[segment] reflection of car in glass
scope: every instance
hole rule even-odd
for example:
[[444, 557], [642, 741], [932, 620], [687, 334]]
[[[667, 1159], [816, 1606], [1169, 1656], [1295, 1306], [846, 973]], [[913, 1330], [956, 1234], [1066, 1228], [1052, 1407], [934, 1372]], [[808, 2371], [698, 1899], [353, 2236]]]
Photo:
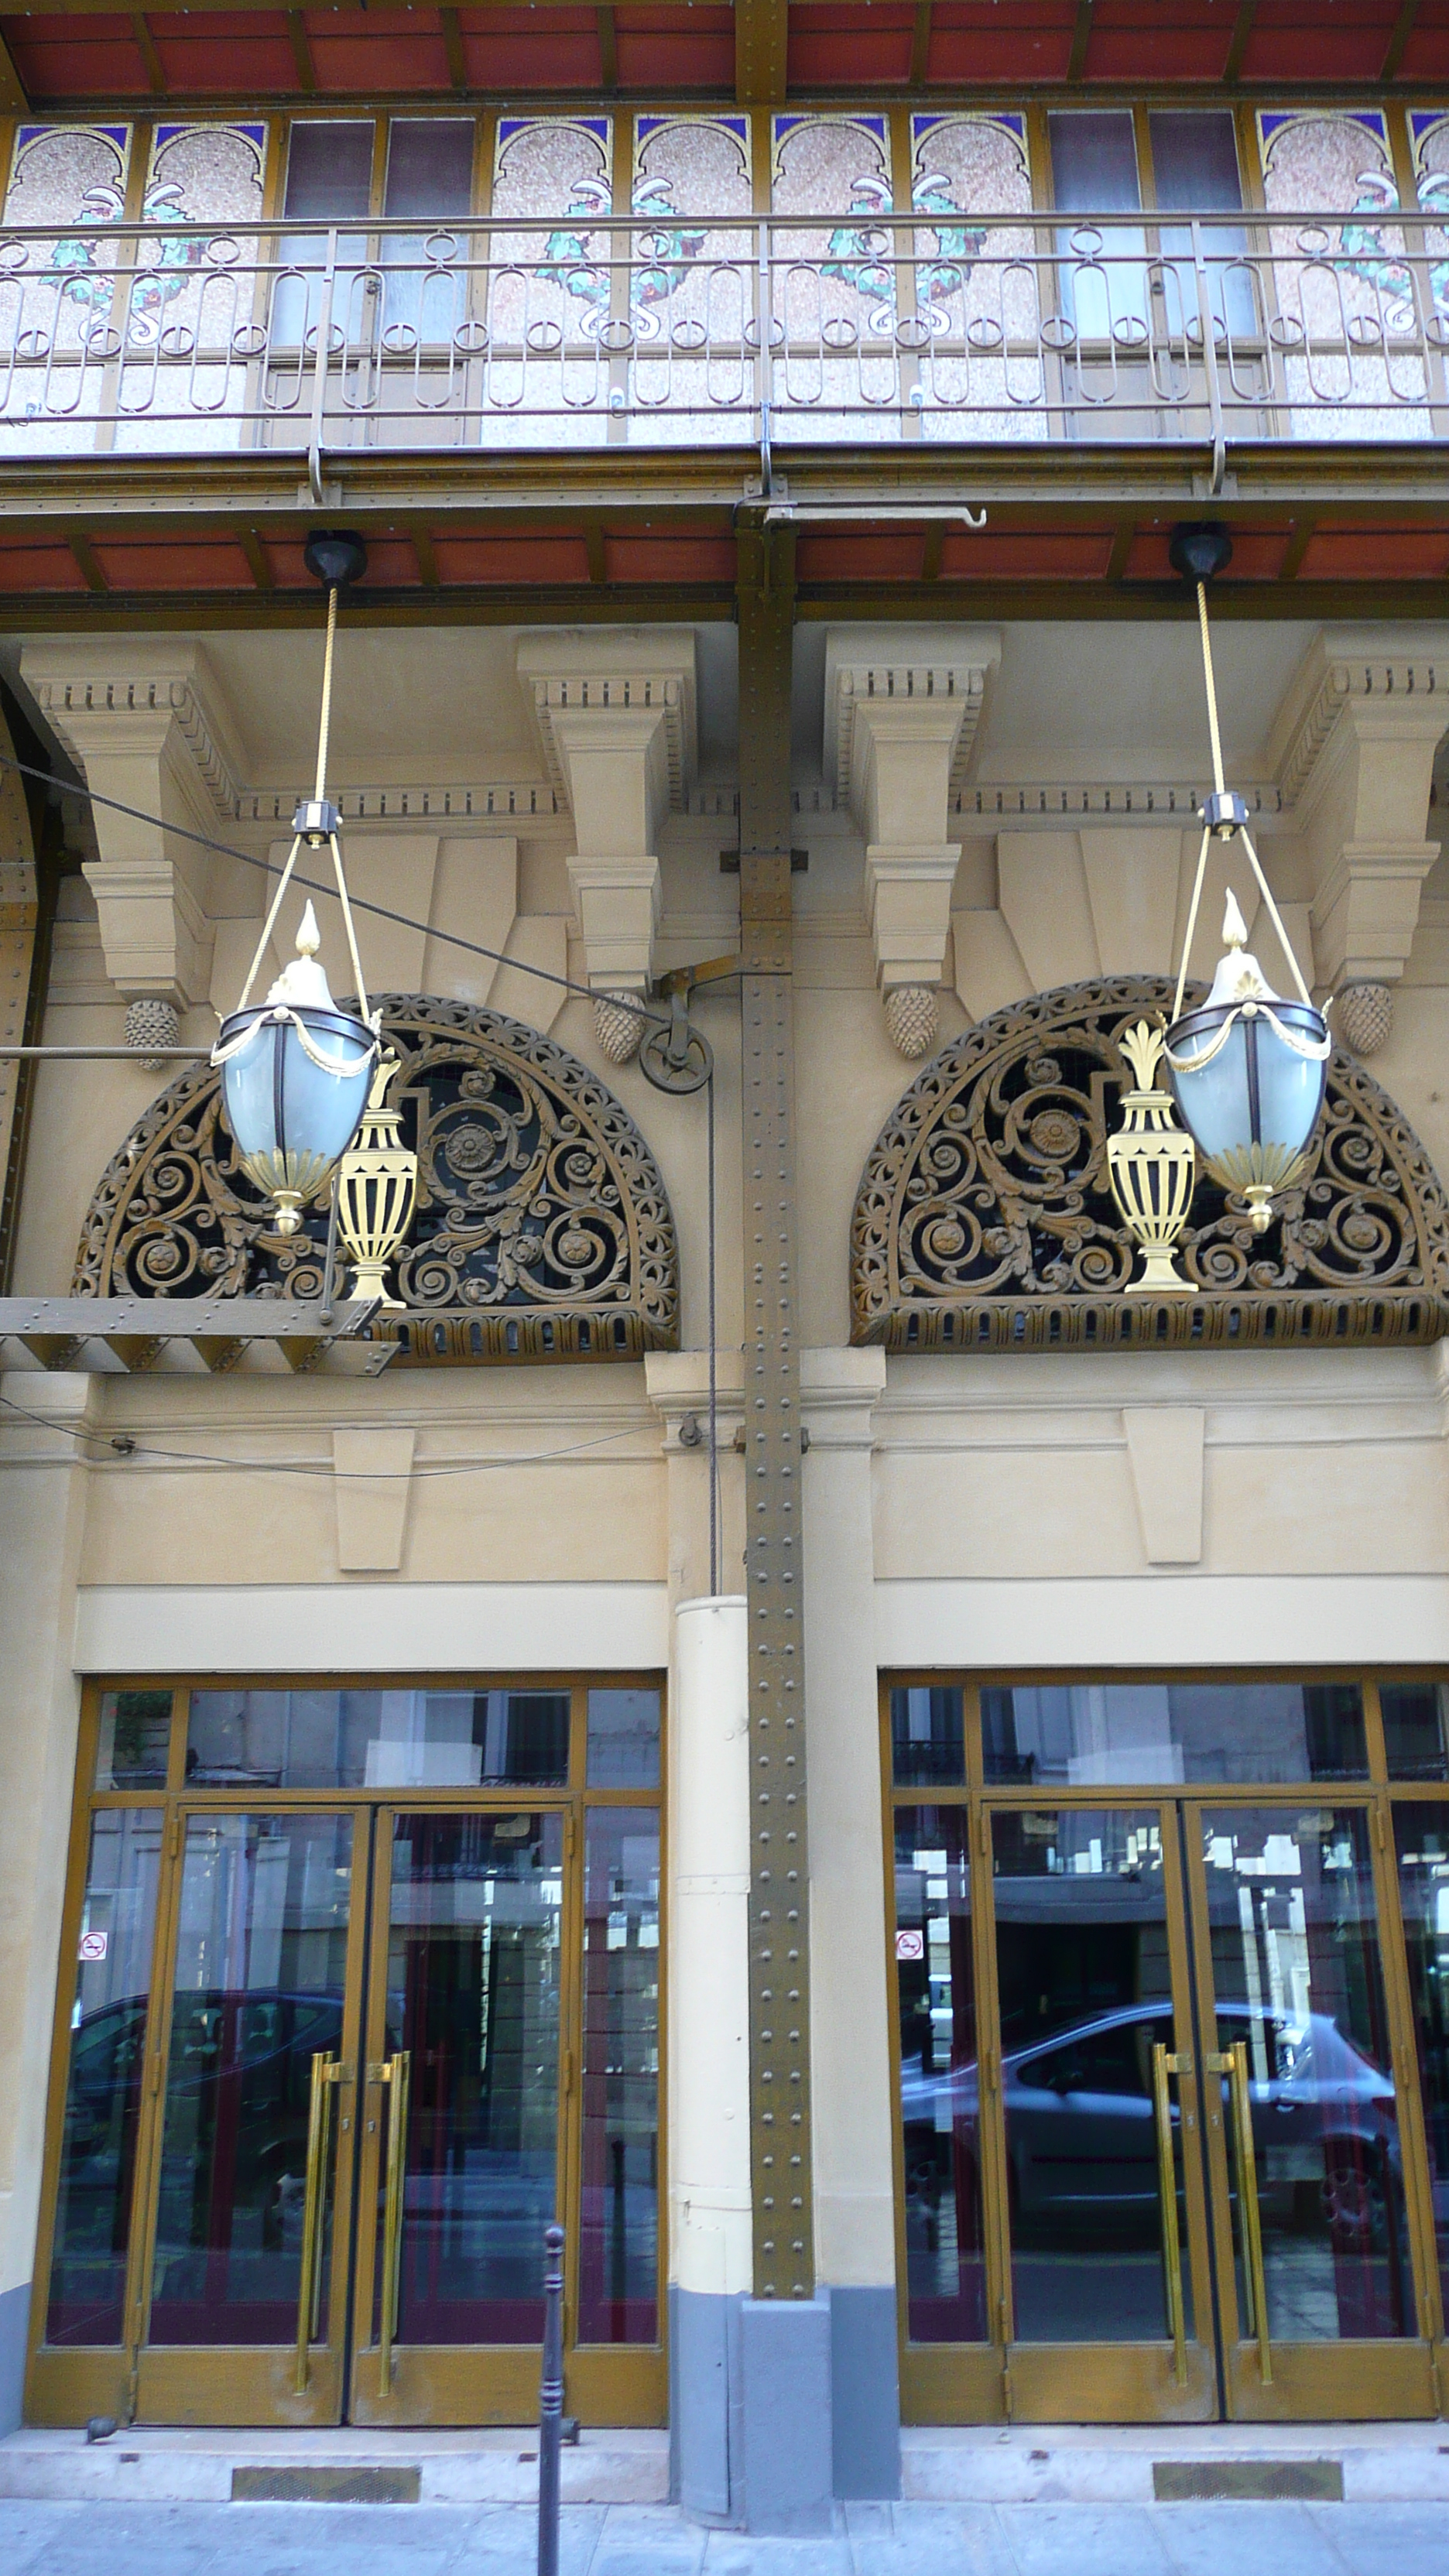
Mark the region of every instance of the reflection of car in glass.
[[[295, 2210], [299, 2224], [306, 2151], [312, 2055], [341, 2047], [341, 2001], [337, 1996], [265, 1988], [239, 1992], [209, 1989], [179, 1993], [174, 1997], [167, 2072], [163, 2186], [199, 2202], [224, 2162], [230, 2203], [261, 2209], [262, 2243], [280, 2248]], [[147, 2012], [146, 1998], [129, 1996], [86, 2017], [73, 2036], [64, 2154], [65, 2182], [71, 2209], [90, 2196], [110, 2210], [122, 2140], [127, 2090], [138, 2086]]]
[[[1159, 2184], [1150, 2055], [1155, 2042], [1172, 2043], [1172, 2006], [1164, 2002], [1106, 2013], [1004, 2057], [1001, 2068], [1012, 2219], [1025, 2230], [1036, 2220], [1156, 2234]], [[1398, 2173], [1399, 2154], [1394, 2084], [1326, 2015], [1289, 2016], [1231, 2001], [1216, 2008], [1220, 2048], [1246, 2040], [1260, 2203], [1277, 2223], [1325, 2229], [1339, 2251], [1360, 2250], [1384, 2238], [1386, 2169]], [[929, 2247], [937, 2241], [939, 2205], [952, 2167], [974, 2166], [979, 2115], [979, 2076], [974, 2063], [933, 2074], [909, 2059], [902, 2065], [901, 2086], [909, 2233], [920, 2228]]]

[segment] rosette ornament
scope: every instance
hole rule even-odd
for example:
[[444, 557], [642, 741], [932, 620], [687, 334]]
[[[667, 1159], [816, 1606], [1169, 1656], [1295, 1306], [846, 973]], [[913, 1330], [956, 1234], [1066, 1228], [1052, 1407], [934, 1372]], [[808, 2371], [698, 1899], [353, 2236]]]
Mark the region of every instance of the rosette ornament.
[[1192, 1137], [1176, 1126], [1170, 1095], [1156, 1088], [1156, 1074], [1164, 1052], [1163, 1034], [1142, 1019], [1118, 1041], [1137, 1081], [1123, 1099], [1124, 1123], [1107, 1141], [1108, 1175], [1115, 1202], [1144, 1255], [1143, 1275], [1129, 1283], [1129, 1291], [1196, 1294], [1195, 1284], [1181, 1277], [1173, 1251], [1190, 1209], [1195, 1179], [1195, 1149]]
[[[347, 532], [317, 532], [305, 548], [308, 565], [328, 586], [328, 610], [314, 795], [297, 803], [292, 846], [270, 905], [237, 1008], [223, 1021], [210, 1060], [220, 1073], [225, 1112], [243, 1169], [276, 1204], [278, 1232], [288, 1236], [299, 1228], [302, 1205], [322, 1192], [359, 1127], [380, 1046], [377, 1016], [369, 1012], [339, 840], [340, 815], [324, 794], [339, 586], [366, 568], [363, 541]], [[358, 1001], [355, 1013], [335, 1004], [317, 954], [321, 939], [310, 897], [297, 932], [297, 954], [273, 983], [264, 1002], [252, 1005], [250, 998], [302, 848], [329, 849]]]

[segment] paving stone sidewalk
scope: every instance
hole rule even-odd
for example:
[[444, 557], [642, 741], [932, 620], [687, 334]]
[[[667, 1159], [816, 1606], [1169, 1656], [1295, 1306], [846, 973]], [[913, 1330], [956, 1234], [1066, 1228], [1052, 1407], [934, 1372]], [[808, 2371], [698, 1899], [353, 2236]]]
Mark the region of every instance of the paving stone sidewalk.
[[[561, 2576], [1445, 2576], [1449, 2568], [1449, 2505], [1221, 2503], [1147, 2506], [870, 2504], [839, 2509], [834, 2532], [811, 2540], [760, 2539], [701, 2530], [669, 2506], [572, 2506], [563, 2511]], [[536, 2546], [535, 2516], [521, 2506], [63, 2503], [0, 2501], [0, 2568], [5, 2576], [325, 2576], [532, 2576]]]

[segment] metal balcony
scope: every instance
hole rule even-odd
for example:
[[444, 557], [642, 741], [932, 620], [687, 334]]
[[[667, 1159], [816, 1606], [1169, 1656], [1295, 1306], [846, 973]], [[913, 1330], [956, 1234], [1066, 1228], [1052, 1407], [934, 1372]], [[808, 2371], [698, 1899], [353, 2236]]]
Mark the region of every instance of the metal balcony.
[[689, 449], [963, 445], [1039, 453], [1043, 446], [1224, 446], [1433, 441], [1449, 429], [1449, 233], [1429, 224], [1344, 217], [957, 215], [937, 221], [847, 214], [811, 221], [612, 218], [593, 230], [491, 222], [201, 230], [170, 223], [0, 235], [0, 465], [62, 458], [299, 451], [313, 460], [350, 450], [474, 453]]

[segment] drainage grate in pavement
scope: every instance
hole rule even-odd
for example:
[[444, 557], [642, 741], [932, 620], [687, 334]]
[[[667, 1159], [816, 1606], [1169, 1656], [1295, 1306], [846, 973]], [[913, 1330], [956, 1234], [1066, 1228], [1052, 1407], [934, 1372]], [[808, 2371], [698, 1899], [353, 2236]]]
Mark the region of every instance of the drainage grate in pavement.
[[1153, 2462], [1154, 2497], [1157, 2502], [1224, 2500], [1279, 2501], [1344, 2501], [1343, 2463], [1332, 2458], [1263, 2459], [1247, 2460], [1169, 2460]]
[[420, 2494], [420, 2467], [357, 2464], [350, 2466], [259, 2465], [232, 2467], [231, 2501], [239, 2502], [417, 2504]]

